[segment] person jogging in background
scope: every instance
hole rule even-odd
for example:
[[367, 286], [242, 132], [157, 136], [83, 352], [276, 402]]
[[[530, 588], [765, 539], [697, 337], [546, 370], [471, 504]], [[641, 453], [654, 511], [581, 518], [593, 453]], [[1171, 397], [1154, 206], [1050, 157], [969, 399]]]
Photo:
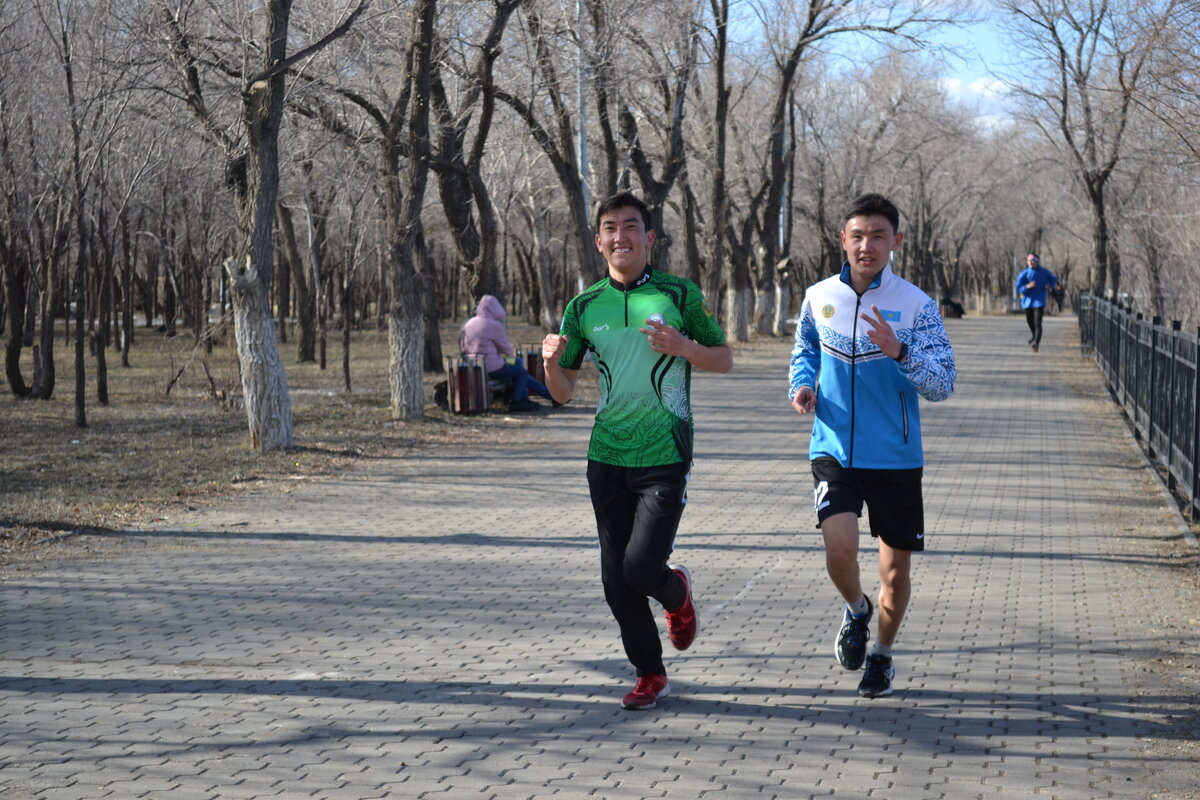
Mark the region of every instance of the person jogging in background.
[[587, 478], [598, 527], [604, 596], [619, 626], [625, 653], [637, 672], [636, 686], [621, 701], [626, 709], [652, 709], [669, 691], [660, 638], [648, 598], [652, 598], [665, 608], [669, 638], [675, 649], [685, 650], [692, 644], [699, 627], [691, 575], [685, 567], [667, 563], [684, 507], [693, 453], [693, 421], [690, 404], [691, 368], [727, 373], [733, 366], [732, 351], [695, 283], [649, 267], [649, 253], [655, 239], [647, 206], [635, 196], [624, 192], [607, 199], [597, 211], [595, 245], [607, 263], [607, 276], [572, 299], [567, 305], [559, 334], [546, 335], [542, 348], [548, 388], [556, 401], [565, 404], [571, 397], [586, 353], [598, 368], [600, 395], [588, 451]]
[[[834, 654], [846, 670], [866, 668], [857, 692], [869, 698], [891, 695], [894, 672], [892, 649], [911, 595], [911, 555], [924, 549], [926, 536], [921, 488], [923, 458], [917, 394], [932, 402], [950, 397], [956, 378], [954, 355], [936, 303], [919, 288], [893, 273], [889, 256], [902, 242], [897, 207], [879, 194], [866, 194], [853, 201], [839, 236], [847, 259], [838, 274], [810, 286], [804, 298], [789, 368], [789, 399], [801, 416], [815, 411], [809, 453], [814, 483], [814, 505], [825, 546], [827, 571], [845, 602], [840, 614]], [[876, 607], [863, 592], [859, 571], [859, 518], [866, 503], [872, 536], [879, 540], [878, 637], [868, 655], [869, 626]]]
[[1057, 288], [1057, 278], [1051, 271], [1041, 266], [1037, 253], [1030, 253], [1027, 257], [1027, 268], [1020, 273], [1016, 281], [1016, 289], [1021, 298], [1021, 302], [1031, 334], [1028, 344], [1036, 353], [1039, 349], [1043, 330], [1042, 323], [1047, 301], [1047, 290]]

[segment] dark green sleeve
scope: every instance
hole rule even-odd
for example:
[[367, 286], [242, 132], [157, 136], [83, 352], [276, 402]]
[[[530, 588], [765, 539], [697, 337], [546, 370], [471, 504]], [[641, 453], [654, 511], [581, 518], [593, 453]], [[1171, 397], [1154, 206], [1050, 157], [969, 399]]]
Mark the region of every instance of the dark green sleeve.
[[577, 300], [573, 299], [566, 307], [560, 329], [560, 335], [567, 336], [568, 340], [564, 353], [558, 362], [560, 367], [567, 369], [577, 370], [581, 368], [584, 355], [587, 349], [587, 342], [581, 332]]
[[726, 338], [724, 333], [706, 302], [699, 287], [689, 281], [683, 311], [685, 332], [695, 341], [704, 346], [714, 346], [726, 343]]

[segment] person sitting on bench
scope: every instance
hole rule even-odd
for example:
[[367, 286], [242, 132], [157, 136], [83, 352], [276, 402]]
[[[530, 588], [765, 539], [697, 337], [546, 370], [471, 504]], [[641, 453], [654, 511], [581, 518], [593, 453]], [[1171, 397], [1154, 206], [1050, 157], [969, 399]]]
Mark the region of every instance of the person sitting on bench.
[[475, 315], [464, 323], [460, 336], [460, 349], [463, 354], [482, 358], [485, 370], [491, 379], [511, 380], [513, 387], [509, 410], [515, 412], [535, 410], [542, 407], [528, 396], [532, 393], [547, 399], [552, 399], [547, 388], [528, 373], [520, 357], [509, 363], [504, 356], [516, 356], [508, 337], [505, 322], [507, 314], [503, 306], [497, 298], [491, 295], [483, 295], [478, 302]]

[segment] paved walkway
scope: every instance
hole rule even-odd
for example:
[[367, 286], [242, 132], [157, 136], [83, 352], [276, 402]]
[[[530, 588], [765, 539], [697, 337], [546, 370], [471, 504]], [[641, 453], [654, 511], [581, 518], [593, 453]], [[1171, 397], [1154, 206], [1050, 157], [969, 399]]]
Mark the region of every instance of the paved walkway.
[[[448, 798], [863, 798], [1196, 797], [1197, 767], [1181, 756], [1177, 718], [1187, 710], [1142, 667], [1163, 648], [1155, 590], [1130, 577], [1146, 561], [1112, 548], [1138, 524], [1173, 533], [1158, 495], [1144, 482], [1112, 406], [1073, 394], [1062, 365], [1085, 368], [1068, 343], [1073, 317], [1048, 318], [1047, 344], [1033, 357], [1019, 318], [951, 320], [960, 367], [959, 392], [947, 403], [925, 406], [929, 551], [917, 560], [916, 594], [897, 649], [897, 695], [868, 702], [831, 656], [837, 605], [813, 526], [806, 452], [808, 426], [784, 401], [787, 342], [759, 343], [742, 350], [733, 374], [697, 377], [698, 462], [676, 554], [695, 575], [704, 628], [694, 649], [668, 658], [674, 695], [652, 712], [627, 712], [617, 703], [632, 681], [601, 593], [582, 459], [591, 415], [582, 408], [546, 413], [524, 441], [474, 452], [432, 452], [377, 464], [367, 472], [306, 484], [285, 496], [247, 494], [232, 505], [129, 534], [118, 552], [76, 560], [52, 560], [6, 575], [0, 608], [0, 798]], [[863, 573], [874, 581], [873, 550], [866, 550]]]

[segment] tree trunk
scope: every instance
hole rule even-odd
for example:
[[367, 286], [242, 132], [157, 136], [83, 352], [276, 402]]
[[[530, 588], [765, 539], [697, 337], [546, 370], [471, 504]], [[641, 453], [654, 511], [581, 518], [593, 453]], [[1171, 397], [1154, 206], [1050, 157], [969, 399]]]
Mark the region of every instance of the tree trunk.
[[1091, 217], [1093, 258], [1090, 267], [1090, 280], [1093, 296], [1104, 297], [1108, 281], [1108, 271], [1109, 239], [1103, 187], [1093, 187], [1089, 191]]
[[121, 274], [120, 343], [121, 365], [127, 368], [131, 366], [129, 357], [134, 335], [134, 309], [133, 296], [134, 292], [133, 269], [135, 257], [127, 212], [123, 211], [121, 217], [122, 255]]
[[[726, 299], [726, 307], [725, 328], [729, 335], [734, 341], [743, 342], [749, 341], [752, 325], [754, 305], [754, 291], [747, 285], [739, 286], [735, 270], [734, 279], [730, 281]], [[748, 284], [749, 280], [746, 276], [743, 280]]]
[[423, 305], [425, 320], [424, 371], [437, 372], [443, 368], [443, 356], [441, 344], [439, 309], [437, 299], [437, 285], [435, 268], [421, 228], [418, 230], [414, 243], [414, 253], [419, 273], [425, 276], [426, 296]]
[[178, 316], [178, 289], [173, 266], [167, 265], [164, 271], [164, 284], [162, 310], [163, 323], [162, 328], [166, 337], [174, 337], [176, 333], [176, 328]]
[[719, 319], [723, 318], [721, 288], [729, 285], [726, 257], [726, 238], [729, 221], [729, 203], [726, 182], [727, 138], [730, 89], [726, 80], [729, 10], [730, 0], [710, 0], [714, 19], [715, 50], [713, 63], [715, 92], [712, 150], [713, 154], [711, 195], [710, 232], [708, 239], [707, 273], [704, 291]]
[[239, 225], [243, 239], [241, 258], [227, 264], [232, 290], [233, 309], [243, 391], [252, 448], [261, 452], [293, 446], [293, 423], [287, 378], [278, 349], [269, 300], [274, 256], [273, 234], [278, 192], [278, 139], [286, 92], [285, 72], [275, 68], [285, 61], [291, 0], [269, 0], [267, 6], [269, 25], [262, 63], [266, 73], [249, 79], [243, 97], [242, 111], [250, 145], [244, 161], [245, 184], [239, 197]]
[[85, 334], [87, 293], [86, 288], [86, 252], [85, 236], [80, 235], [79, 250], [76, 260], [76, 269], [73, 290], [73, 295], [75, 310], [74, 366], [75, 376], [74, 419], [76, 427], [87, 428], [86, 407], [86, 343]]
[[[701, 238], [699, 218], [700, 214], [699, 204], [688, 181], [687, 169], [681, 172], [679, 181], [683, 196], [681, 205], [684, 213], [684, 242], [686, 263], [681, 274], [701, 287], [704, 273], [704, 257], [700, 248]], [[704, 293], [711, 306], [716, 296]]]
[[3, 262], [8, 332], [8, 339], [5, 346], [5, 370], [10, 389], [16, 398], [28, 398], [32, 392], [31, 387], [27, 386], [21, 372], [20, 358], [24, 343], [27, 290], [26, 284], [27, 270], [25, 263], [17, 264], [16, 247], [10, 247], [6, 241], [5, 252], [0, 258]]
[[413, 307], [419, 305], [410, 297], [405, 301], [392, 304], [388, 320], [389, 367], [391, 402], [391, 412], [393, 420], [418, 419], [423, 418], [424, 402], [423, 380], [425, 321], [419, 309]]
[[55, 310], [59, 303], [58, 295], [57, 264], [58, 260], [55, 256], [47, 266], [46, 284], [40, 296], [40, 317], [39, 321], [40, 339], [40, 346], [35, 346], [33, 397], [46, 400], [51, 399], [56, 385], [56, 370], [54, 358], [55, 330]]
[[111, 317], [113, 304], [112, 285], [112, 278], [109, 264], [102, 267], [98, 304], [99, 325], [96, 334], [96, 364], [97, 402], [102, 406], [109, 405], [107, 361], [107, 350], [111, 335]]
[[280, 203], [278, 210], [281, 236], [284, 247], [282, 258], [284, 269], [280, 269], [281, 289], [284, 273], [289, 273], [296, 292], [298, 337], [297, 358], [299, 363], [312, 363], [316, 361], [317, 323], [316, 303], [318, 294], [315, 284], [315, 277], [308, 268], [298, 245], [292, 211]]
[[154, 253], [148, 253], [146, 259], [146, 276], [143, 293], [143, 313], [146, 328], [150, 329], [154, 328], [154, 321], [158, 311], [159, 256]]
[[[342, 322], [342, 367], [345, 392], [350, 395], [352, 387], [350, 365], [353, 291], [353, 285], [351, 281], [351, 265], [349, 261], [343, 266], [341, 300]], [[353, 241], [353, 236], [349, 236], [350, 240]]]
[[99, 227], [95, 240], [100, 246], [98, 262], [94, 265], [99, 271], [98, 304], [97, 316], [98, 324], [95, 334], [97, 402], [102, 406], [109, 405], [107, 361], [107, 350], [111, 341], [113, 305], [113, 261], [112, 242], [108, 229], [107, 215], [102, 208], [99, 212]]
[[232, 291], [234, 325], [251, 447], [258, 451], [292, 447], [292, 415], [286, 374], [279, 354], [272, 317], [268, 305], [268, 296], [260, 275], [248, 263], [245, 269], [238, 270], [231, 259], [226, 265]]
[[791, 284], [776, 270], [773, 296], [773, 315], [770, 333], [775, 336], [782, 336], [786, 331], [786, 323], [791, 300]]
[[[426, 191], [431, 151], [429, 135], [429, 102], [416, 102], [409, 127], [406, 193], [401, 193], [398, 146], [394, 143], [387, 153], [388, 192], [385, 196], [390, 262], [389, 367], [392, 419], [415, 420], [424, 417], [423, 371], [425, 352], [425, 277], [417, 267], [414, 256], [421, 231], [420, 214]], [[418, 0], [414, 12], [411, 89], [413, 98], [429, 97], [436, 0]]]

